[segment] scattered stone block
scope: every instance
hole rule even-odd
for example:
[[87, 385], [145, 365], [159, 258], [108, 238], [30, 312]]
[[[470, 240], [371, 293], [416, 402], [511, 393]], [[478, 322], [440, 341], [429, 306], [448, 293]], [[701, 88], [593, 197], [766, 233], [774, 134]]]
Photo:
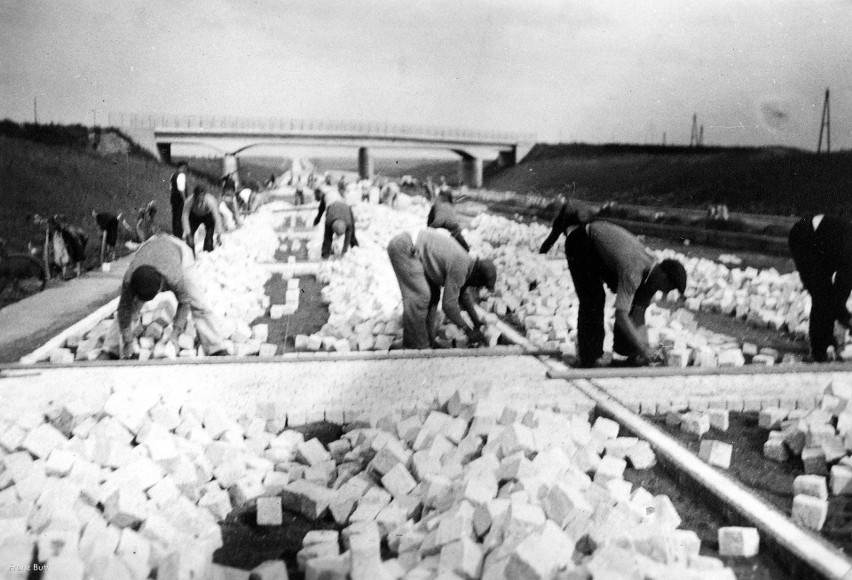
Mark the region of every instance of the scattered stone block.
[[826, 520], [828, 511], [828, 501], [808, 495], [801, 494], [794, 496], [791, 519], [792, 517], [793, 522], [803, 527], [817, 531], [821, 530]]
[[283, 519], [282, 505], [281, 498], [277, 496], [271, 497], [264, 496], [257, 498], [257, 525], [262, 526], [278, 526], [282, 525]]
[[718, 542], [720, 555], [725, 556], [730, 556], [751, 557], [756, 556], [759, 550], [759, 534], [757, 529], [752, 527], [735, 527], [720, 527], [718, 530]]
[[712, 440], [702, 440], [700, 446], [699, 453], [699, 457], [708, 464], [726, 469], [730, 467], [732, 452], [732, 445], [723, 442]]
[[817, 475], [802, 475], [795, 478], [793, 484], [793, 495], [809, 495], [824, 500], [828, 499], [828, 491], [825, 477]]

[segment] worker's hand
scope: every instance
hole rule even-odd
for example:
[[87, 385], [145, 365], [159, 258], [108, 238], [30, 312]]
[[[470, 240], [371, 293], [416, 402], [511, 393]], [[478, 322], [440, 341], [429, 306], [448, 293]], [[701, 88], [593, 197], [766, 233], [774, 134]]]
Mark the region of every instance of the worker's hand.
[[123, 345], [121, 352], [120, 358], [123, 360], [137, 358], [139, 353], [138, 350], [138, 346], [135, 340], [127, 343]]
[[468, 343], [470, 347], [474, 347], [479, 346], [485, 343], [486, 341], [485, 337], [480, 328], [474, 328], [472, 329], [468, 329], [466, 333], [468, 339]]
[[665, 352], [662, 347], [655, 349], [649, 358], [649, 364], [656, 366], [665, 366], [667, 361], [666, 360]]

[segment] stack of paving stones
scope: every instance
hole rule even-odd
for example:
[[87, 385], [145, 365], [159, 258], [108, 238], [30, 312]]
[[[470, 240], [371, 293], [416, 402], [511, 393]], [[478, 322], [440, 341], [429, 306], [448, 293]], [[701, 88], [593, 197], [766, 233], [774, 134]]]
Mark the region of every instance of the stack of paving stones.
[[[42, 578], [164, 579], [246, 577], [250, 574], [212, 564], [212, 553], [223, 545], [219, 523], [234, 509], [255, 510], [259, 526], [281, 526], [284, 509], [314, 520], [333, 519], [341, 531], [308, 533], [297, 559], [307, 578], [434, 578], [577, 578], [613, 574], [734, 578], [718, 559], [699, 556], [700, 542], [695, 532], [679, 529], [681, 520], [668, 497], [635, 488], [621, 476], [628, 465], [641, 470], [654, 464], [655, 456], [647, 442], [619, 435], [619, 425], [602, 417], [590, 423], [588, 404], [523, 408], [516, 399], [456, 392], [448, 400], [388, 414], [370, 423], [348, 425], [342, 438], [326, 446], [286, 427], [284, 403], [262, 400], [250, 416], [231, 417], [226, 410], [128, 387], [114, 390], [98, 401], [74, 399], [4, 420], [0, 426], [0, 554], [11, 578], [26, 578], [34, 564], [46, 567]], [[255, 578], [284, 578], [282, 562], [266, 562], [255, 571]], [[724, 545], [742, 553], [754, 546], [741, 534]]]
[[827, 518], [829, 496], [852, 496], [852, 408], [848, 405], [852, 397], [852, 378], [836, 376], [826, 387], [820, 405], [813, 409], [770, 408], [760, 411], [759, 426], [768, 430], [768, 439], [764, 445], [764, 455], [771, 460], [783, 462], [795, 456], [801, 459], [805, 474], [794, 479], [793, 520], [805, 527], [820, 531]]
[[[277, 345], [266, 343], [267, 330], [261, 325], [250, 328], [249, 323], [265, 313], [271, 307], [269, 297], [265, 295], [264, 286], [272, 274], [260, 264], [270, 261], [278, 245], [275, 224], [282, 219], [274, 214], [275, 205], [270, 204], [247, 218], [245, 226], [232, 232], [224, 234], [222, 246], [211, 252], [202, 252], [197, 255], [196, 266], [203, 293], [210, 309], [217, 314], [229, 353], [236, 356], [273, 356], [277, 350]], [[164, 292], [143, 306], [140, 322], [135, 326], [136, 344], [140, 360], [202, 357], [206, 355], [197, 338], [191, 315], [184, 333], [177, 337], [173, 335], [173, 320], [177, 307], [176, 299], [171, 292]], [[63, 347], [55, 349], [47, 355], [51, 363], [67, 364], [76, 361], [96, 360], [101, 357], [104, 340], [115, 322], [114, 317], [106, 318], [82, 335], [69, 337]]]

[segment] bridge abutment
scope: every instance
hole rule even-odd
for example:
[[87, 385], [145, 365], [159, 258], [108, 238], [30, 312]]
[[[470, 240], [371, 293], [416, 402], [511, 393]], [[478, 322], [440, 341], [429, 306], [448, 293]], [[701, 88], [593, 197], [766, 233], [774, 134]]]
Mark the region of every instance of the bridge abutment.
[[226, 154], [223, 158], [223, 176], [233, 174], [232, 177], [238, 192], [241, 184], [238, 171], [239, 165], [237, 156], [233, 154]]
[[483, 160], [479, 157], [462, 157], [460, 165], [460, 181], [465, 185], [474, 189], [478, 189], [482, 187], [483, 179]]
[[156, 145], [159, 156], [161, 161], [166, 164], [171, 165], [172, 162], [171, 157], [171, 143], [161, 143], [157, 142]]
[[371, 159], [369, 148], [365, 147], [359, 147], [359, 174], [362, 179], [366, 179], [373, 180], [374, 168], [372, 157]]

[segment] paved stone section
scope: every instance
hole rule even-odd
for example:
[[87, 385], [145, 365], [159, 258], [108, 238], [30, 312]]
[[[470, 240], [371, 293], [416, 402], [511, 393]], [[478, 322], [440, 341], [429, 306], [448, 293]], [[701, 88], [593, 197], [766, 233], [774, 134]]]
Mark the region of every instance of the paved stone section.
[[641, 377], [596, 379], [591, 381], [634, 412], [650, 415], [666, 413], [670, 410], [704, 410], [708, 408], [725, 408], [735, 412], [758, 411], [765, 408], [776, 407], [809, 409], [819, 405], [826, 387], [834, 381], [852, 382], [852, 369], [850, 372], [773, 374], [769, 375], [754, 374], [680, 377]]
[[118, 296], [121, 280], [132, 258], [132, 254], [112, 262], [111, 271], [107, 273], [95, 270], [86, 273], [80, 277], [57, 284], [18, 302], [0, 309], [0, 363], [16, 362], [23, 356], [31, 352], [68, 327], [84, 318], [93, 311]]
[[0, 400], [5, 401], [0, 416], [11, 417], [52, 402], [80, 399], [88, 404], [105, 399], [113, 389], [140, 387], [168, 396], [182, 397], [201, 405], [217, 403], [236, 417], [244, 413], [254, 414], [258, 402], [280, 402], [292, 426], [324, 419], [341, 422], [380, 416], [391, 410], [431, 403], [436, 397], [445, 402], [457, 389], [482, 394], [490, 389], [492, 396], [518, 407], [555, 406], [564, 411], [589, 411], [593, 406], [586, 396], [572, 389], [566, 381], [545, 379], [546, 366], [530, 355], [492, 357], [401, 359], [321, 362], [317, 361], [221, 364], [92, 366], [7, 370], [0, 381]]

